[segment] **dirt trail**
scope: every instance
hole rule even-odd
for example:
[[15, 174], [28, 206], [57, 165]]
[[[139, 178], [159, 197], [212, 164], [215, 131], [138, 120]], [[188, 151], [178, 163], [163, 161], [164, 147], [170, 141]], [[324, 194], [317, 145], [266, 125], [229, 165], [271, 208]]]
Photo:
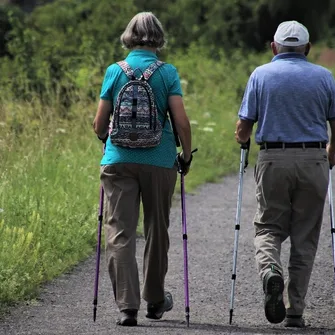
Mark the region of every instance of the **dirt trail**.
[[[68, 335], [147, 334], [197, 334], [201, 335], [222, 334], [335, 334], [335, 309], [332, 296], [333, 274], [331, 239], [328, 210], [328, 201], [326, 205], [323, 229], [307, 299], [306, 320], [309, 325], [305, 330], [286, 329], [283, 325], [271, 325], [266, 320], [263, 311], [263, 294], [254, 261], [253, 234], [252, 220], [255, 209], [253, 170], [250, 166], [245, 175], [241, 228], [239, 239], [239, 245], [234, 317], [233, 324], [229, 325], [229, 307], [231, 284], [232, 254], [233, 249], [238, 177], [237, 175], [228, 177], [218, 184], [207, 184], [198, 189], [196, 194], [187, 196], [187, 206], [190, 297], [190, 327], [186, 328], [184, 312], [183, 257], [181, 226], [181, 214], [179, 204], [173, 208], [171, 216], [171, 244], [169, 256], [169, 270], [165, 286], [173, 293], [175, 305], [174, 309], [165, 315], [164, 320], [155, 322], [146, 320], [144, 302], [139, 313], [139, 327], [127, 328], [114, 326], [117, 313], [103, 259], [101, 269], [97, 323], [92, 322], [92, 309], [95, 263], [94, 256], [78, 266], [70, 273], [64, 275], [45, 286], [39, 300], [34, 304], [15, 308], [0, 323], [0, 335]], [[283, 264], [287, 264], [287, 254], [290, 242], [285, 242], [283, 249]], [[138, 255], [142, 254], [144, 241], [138, 239]], [[139, 269], [142, 265], [139, 258]]]

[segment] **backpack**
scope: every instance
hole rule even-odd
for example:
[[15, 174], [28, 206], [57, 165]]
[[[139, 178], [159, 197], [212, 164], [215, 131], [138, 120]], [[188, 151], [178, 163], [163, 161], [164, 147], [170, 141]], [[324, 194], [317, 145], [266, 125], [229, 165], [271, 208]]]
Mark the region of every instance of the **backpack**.
[[163, 127], [158, 118], [158, 112], [153, 91], [148, 81], [151, 76], [158, 68], [165, 63], [161, 61], [157, 61], [153, 63], [137, 78], [134, 73], [139, 69], [132, 70], [126, 61], [121, 61], [117, 63], [130, 80], [123, 86], [118, 94], [115, 105], [109, 131], [109, 136], [112, 143], [119, 146], [134, 148], [147, 148], [157, 146], [160, 142], [162, 135]]

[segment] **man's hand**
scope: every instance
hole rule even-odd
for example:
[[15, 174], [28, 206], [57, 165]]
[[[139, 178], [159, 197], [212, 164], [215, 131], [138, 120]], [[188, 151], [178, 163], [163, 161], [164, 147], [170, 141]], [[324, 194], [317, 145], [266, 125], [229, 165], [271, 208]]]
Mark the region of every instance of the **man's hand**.
[[245, 142], [246, 141], [242, 141], [240, 137], [238, 135], [236, 130], [235, 133], [234, 132], [236, 142], [240, 144], [244, 144]]
[[328, 144], [326, 150], [327, 148], [328, 159], [331, 166], [331, 167], [335, 166], [335, 146], [331, 144]]

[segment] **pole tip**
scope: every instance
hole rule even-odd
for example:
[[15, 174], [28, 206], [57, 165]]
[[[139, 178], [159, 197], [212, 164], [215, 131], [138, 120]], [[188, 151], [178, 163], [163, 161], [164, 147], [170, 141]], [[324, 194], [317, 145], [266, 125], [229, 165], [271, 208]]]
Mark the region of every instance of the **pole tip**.
[[189, 328], [189, 320], [190, 318], [188, 314], [186, 317], [187, 328], [188, 326]]
[[229, 324], [233, 323], [232, 322], [233, 314], [233, 309], [230, 309], [230, 311]]
[[93, 321], [95, 322], [96, 321], [97, 309], [98, 308], [94, 307], [93, 312]]

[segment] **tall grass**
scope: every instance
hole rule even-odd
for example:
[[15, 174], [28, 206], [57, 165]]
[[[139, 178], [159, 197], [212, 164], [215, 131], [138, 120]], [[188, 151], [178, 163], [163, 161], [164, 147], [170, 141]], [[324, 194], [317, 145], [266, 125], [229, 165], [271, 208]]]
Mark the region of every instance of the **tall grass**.
[[[2, 105], [2, 113], [6, 115], [6, 122], [1, 122], [0, 213], [0, 301], [8, 303], [34, 295], [39, 284], [61, 273], [84, 257], [90, 254], [95, 241], [95, 225], [97, 214], [99, 144], [92, 135], [88, 120], [83, 119], [78, 115], [78, 120], [66, 122], [44, 116], [49, 113], [53, 110], [45, 111], [42, 106], [31, 104], [24, 104], [19, 116], [15, 115], [19, 106], [15, 104]], [[29, 119], [32, 115], [41, 117]]]

